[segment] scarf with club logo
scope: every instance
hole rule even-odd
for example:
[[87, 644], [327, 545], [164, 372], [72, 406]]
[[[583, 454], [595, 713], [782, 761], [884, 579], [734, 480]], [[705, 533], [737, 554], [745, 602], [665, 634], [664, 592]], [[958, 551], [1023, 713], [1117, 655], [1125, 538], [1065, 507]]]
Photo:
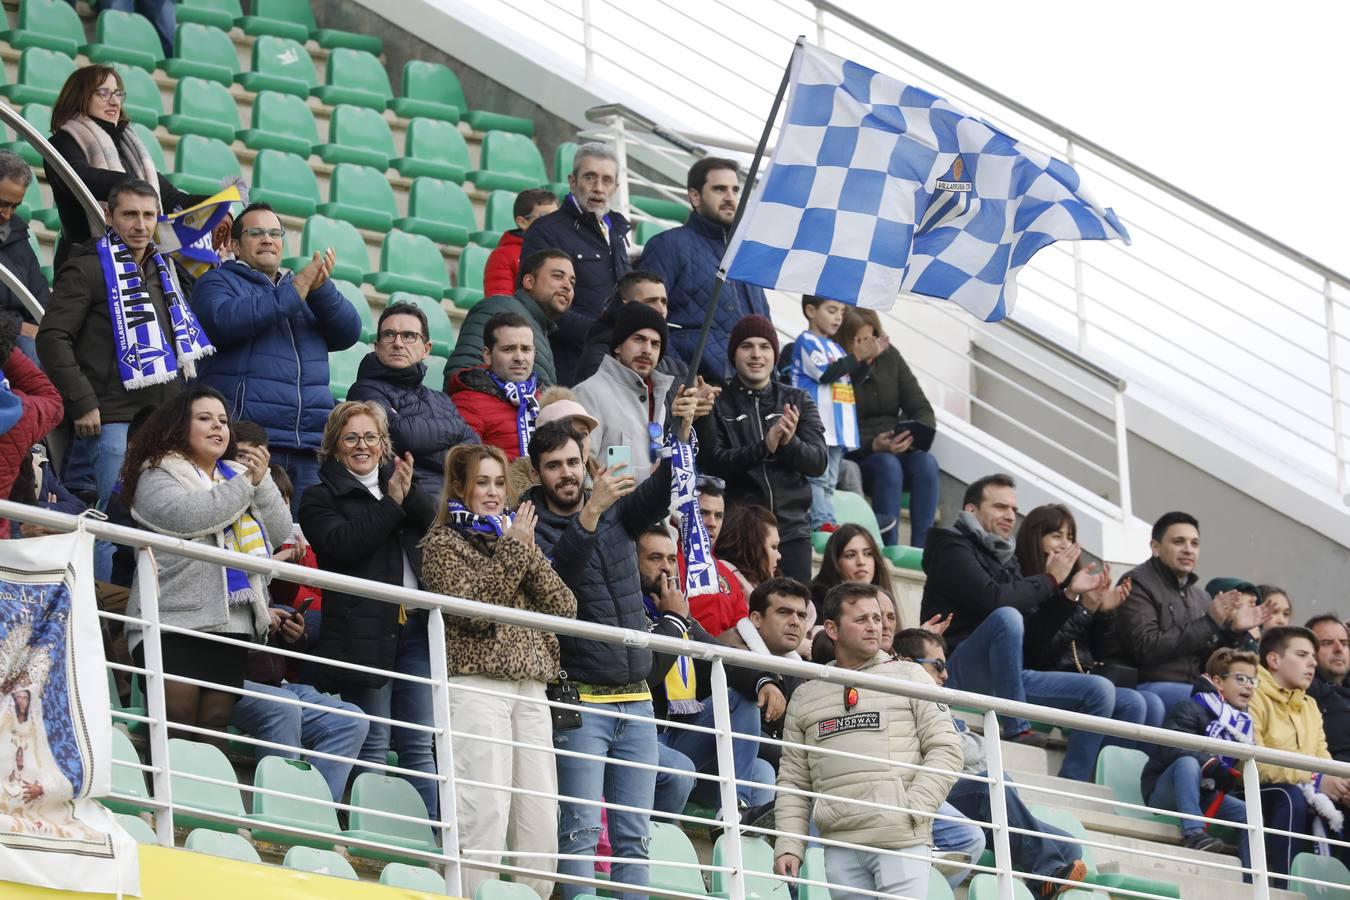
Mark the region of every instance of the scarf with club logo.
[[507, 401], [517, 406], [517, 427], [520, 456], [528, 455], [528, 445], [534, 429], [539, 407], [536, 398], [537, 376], [533, 374], [524, 382], [517, 383], [501, 380], [488, 368], [487, 373], [495, 385], [501, 390]]

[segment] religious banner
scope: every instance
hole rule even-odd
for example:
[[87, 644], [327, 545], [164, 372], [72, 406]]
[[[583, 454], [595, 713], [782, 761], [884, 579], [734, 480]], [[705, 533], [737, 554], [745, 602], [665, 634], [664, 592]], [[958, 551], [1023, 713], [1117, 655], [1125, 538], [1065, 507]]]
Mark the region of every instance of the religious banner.
[[60, 890], [139, 895], [137, 845], [94, 798], [110, 793], [112, 756], [108, 687], [92, 577], [93, 537], [81, 531], [30, 539], [0, 541], [0, 880]]

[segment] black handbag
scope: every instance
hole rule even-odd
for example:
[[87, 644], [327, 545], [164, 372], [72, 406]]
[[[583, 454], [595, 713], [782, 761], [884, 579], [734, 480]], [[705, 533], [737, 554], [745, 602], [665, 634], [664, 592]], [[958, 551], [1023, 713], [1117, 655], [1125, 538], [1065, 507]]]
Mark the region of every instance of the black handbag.
[[1094, 661], [1085, 669], [1080, 660], [1076, 641], [1069, 643], [1075, 669], [1080, 673], [1102, 676], [1112, 683], [1115, 687], [1133, 689], [1137, 686], [1139, 677], [1137, 668], [1118, 663]]
[[553, 703], [565, 705], [550, 705], [550, 712], [554, 731], [564, 731], [578, 729], [582, 724], [580, 707], [581, 703], [579, 692], [575, 684], [568, 679], [565, 671], [560, 671], [558, 680], [550, 683], [546, 686], [546, 698]]

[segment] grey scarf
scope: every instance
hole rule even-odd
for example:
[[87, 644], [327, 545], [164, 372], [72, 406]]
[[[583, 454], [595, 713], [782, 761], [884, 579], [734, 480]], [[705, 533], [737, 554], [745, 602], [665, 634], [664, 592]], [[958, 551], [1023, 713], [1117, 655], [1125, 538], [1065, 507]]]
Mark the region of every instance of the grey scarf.
[[985, 531], [973, 514], [968, 511], [962, 511], [959, 515], [955, 526], [978, 538], [984, 547], [1002, 563], [1006, 564], [1013, 558], [1015, 550], [1014, 544], [1006, 539]]
[[159, 193], [158, 174], [148, 152], [134, 130], [129, 125], [121, 130], [115, 143], [112, 135], [103, 127], [85, 114], [79, 114], [62, 124], [60, 130], [70, 135], [79, 145], [91, 167], [120, 172], [146, 181]]

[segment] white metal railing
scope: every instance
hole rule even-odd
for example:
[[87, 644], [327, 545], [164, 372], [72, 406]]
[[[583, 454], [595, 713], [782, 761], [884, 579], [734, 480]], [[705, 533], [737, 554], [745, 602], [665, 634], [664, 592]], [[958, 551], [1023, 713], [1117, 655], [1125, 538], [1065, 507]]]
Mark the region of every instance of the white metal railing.
[[[595, 877], [549, 874], [557, 860], [584, 858], [555, 853], [521, 853], [505, 847], [502, 863], [480, 858], [503, 849], [460, 847], [453, 810], [456, 785], [491, 788], [652, 815], [653, 810], [620, 806], [601, 797], [567, 797], [564, 784], [552, 795], [455, 778], [453, 740], [482, 740], [469, 723], [456, 723], [449, 716], [447, 676], [443, 616], [463, 616], [700, 658], [711, 662], [714, 728], [699, 730], [716, 736], [716, 770], [695, 777], [719, 782], [722, 809], [728, 811], [715, 822], [679, 812], [658, 817], [691, 826], [718, 826], [729, 836], [727, 857], [719, 864], [697, 868], [724, 881], [727, 895], [737, 900], [747, 897], [749, 878], [831, 888], [827, 875], [806, 869], [795, 878], [750, 870], [740, 854], [742, 836], [775, 839], [786, 834], [776, 828], [741, 824], [736, 808], [736, 786], [742, 784], [734, 768], [726, 666], [744, 666], [785, 676], [814, 679], [980, 710], [987, 774], [960, 776], [990, 785], [991, 821], [977, 823], [993, 830], [994, 867], [958, 860], [947, 865], [997, 877], [1000, 897], [1011, 900], [1015, 877], [1035, 882], [1053, 879], [1020, 870], [1012, 857], [1009, 834], [1037, 834], [1061, 841], [1063, 837], [1008, 824], [1006, 794], [1010, 787], [999, 738], [1000, 715], [1028, 718], [1067, 729], [1096, 731], [1119, 739], [1145, 741], [1240, 759], [1245, 779], [1247, 822], [1230, 824], [1253, 835], [1279, 833], [1262, 827], [1257, 761], [1350, 777], [1350, 765], [1019, 703], [738, 650], [433, 594], [238, 554], [184, 540], [86, 519], [82, 526], [96, 537], [137, 548], [142, 618], [100, 612], [105, 619], [138, 624], [144, 631], [145, 667], [110, 664], [116, 670], [141, 673], [147, 679], [147, 715], [118, 714], [148, 725], [148, 765], [133, 762], [132, 769], [152, 774], [153, 792], [139, 804], [154, 814], [158, 843], [173, 847], [176, 815], [184, 813], [244, 829], [265, 827], [255, 819], [197, 809], [173, 797], [171, 777], [240, 789], [245, 796], [280, 792], [248, 785], [238, 785], [170, 768], [169, 731], [313, 755], [308, 750], [197, 727], [169, 725], [165, 713], [165, 682], [205, 683], [163, 673], [160, 634], [183, 631], [160, 621], [154, 552], [162, 552], [428, 611], [432, 669], [430, 683], [439, 690], [433, 723], [397, 723], [433, 731], [437, 741], [441, 811], [436, 819], [382, 816], [427, 824], [440, 836], [436, 852], [410, 849], [372, 839], [342, 836], [334, 842], [356, 848], [396, 850], [407, 859], [442, 867], [448, 894], [460, 894], [462, 868], [521, 876], [533, 875], [588, 890], [620, 886]], [[1250, 877], [1252, 897], [1268, 898], [1272, 879], [1263, 860], [1262, 840], [1253, 839], [1250, 866], [1195, 858], [1160, 843], [1154, 848], [1130, 851], [1141, 858], [1202, 868], [1223, 878]], [[81, 526], [76, 517], [5, 501], [0, 503], [0, 515], [64, 532]], [[1106, 810], [1148, 808], [1075, 794], [1068, 789], [1016, 782], [1018, 791], [1099, 803]], [[885, 765], [897, 770], [923, 770], [925, 766], [877, 759], [834, 747], [804, 747], [807, 752]], [[845, 800], [861, 809], [896, 810], [920, 817], [946, 821], [946, 814], [895, 807], [871, 800]], [[265, 830], [301, 838], [325, 837], [314, 830], [267, 821]], [[348, 760], [358, 767], [416, 777], [430, 776], [384, 764]], [[418, 681], [411, 676], [325, 659], [317, 662]], [[685, 774], [642, 762], [607, 759], [606, 764]], [[639, 889], [658, 896], [701, 897], [666, 886]], [[1110, 850], [1109, 838], [1100, 832], [1075, 844]], [[778, 784], [769, 789], [817, 800], [822, 794]], [[249, 645], [253, 649], [293, 658], [315, 659], [283, 648]], [[734, 734], [734, 738], [787, 747], [786, 742], [751, 734]], [[625, 713], [588, 708], [587, 714], [647, 721]], [[351, 813], [352, 804], [305, 799], [310, 803]], [[855, 847], [828, 837], [812, 838], [815, 845]], [[1149, 898], [1158, 894], [1112, 888], [1112, 894]], [[238, 644], [229, 637], [194, 633], [204, 639]], [[554, 749], [554, 755], [591, 756], [576, 751]], [[510, 739], [494, 739], [503, 746], [520, 746]], [[873, 852], [903, 855], [904, 851], [865, 849]], [[635, 862], [596, 856], [596, 861]], [[662, 721], [665, 727], [690, 727]]]

